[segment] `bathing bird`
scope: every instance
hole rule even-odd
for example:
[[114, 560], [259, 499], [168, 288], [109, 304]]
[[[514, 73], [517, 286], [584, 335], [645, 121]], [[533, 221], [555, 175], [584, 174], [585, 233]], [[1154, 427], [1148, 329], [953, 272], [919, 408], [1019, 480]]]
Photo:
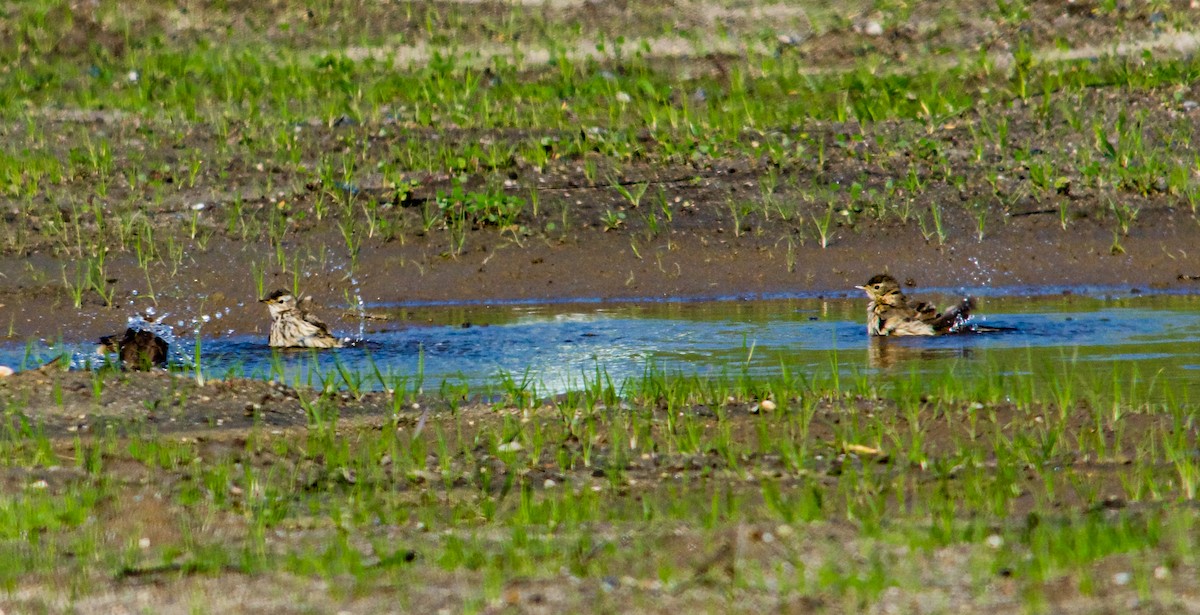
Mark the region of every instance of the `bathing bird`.
[[146, 371], [152, 368], [166, 368], [169, 347], [167, 342], [150, 330], [142, 329], [135, 329], [131, 327], [126, 329], [123, 335], [119, 337], [115, 335], [102, 337], [99, 341], [101, 352], [110, 352], [118, 354], [121, 360], [122, 367], [127, 370]]
[[870, 299], [867, 309], [867, 327], [869, 336], [890, 336], [935, 335], [954, 332], [965, 322], [974, 306], [974, 301], [968, 297], [941, 313], [933, 306], [924, 302], [910, 302], [901, 290], [900, 284], [891, 275], [881, 274], [873, 277], [864, 285], [854, 287], [864, 291]]
[[300, 302], [287, 290], [277, 290], [259, 301], [268, 306], [272, 321], [268, 342], [270, 347], [287, 348], [338, 348], [343, 346], [342, 342], [330, 333], [326, 324], [317, 317], [309, 312], [308, 307], [311, 303], [311, 298], [307, 297]]

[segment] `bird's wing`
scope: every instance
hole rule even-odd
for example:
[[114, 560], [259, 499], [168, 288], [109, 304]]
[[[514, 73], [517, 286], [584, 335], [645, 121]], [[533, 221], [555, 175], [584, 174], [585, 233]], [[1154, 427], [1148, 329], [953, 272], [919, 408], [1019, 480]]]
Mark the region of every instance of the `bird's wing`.
[[314, 314], [307, 312], [302, 312], [301, 314], [304, 321], [314, 326], [322, 332], [328, 334], [329, 332], [327, 324]]
[[154, 346], [157, 352], [157, 356], [161, 358], [161, 360], [165, 361], [169, 351], [169, 346], [167, 342], [155, 334], [153, 341]]
[[906, 307], [890, 306], [878, 311], [880, 335], [930, 335], [934, 333], [934, 329], [926, 319], [922, 318], [922, 312], [914, 307]]
[[303, 320], [316, 327], [321, 332], [325, 334], [329, 333], [328, 327], [326, 323], [310, 311], [314, 304], [313, 299], [311, 295], [306, 295], [297, 302], [297, 308]]
[[913, 317], [923, 321], [932, 321], [938, 318], [940, 315], [937, 310], [936, 307], [926, 302], [917, 302], [911, 308], [914, 313]]

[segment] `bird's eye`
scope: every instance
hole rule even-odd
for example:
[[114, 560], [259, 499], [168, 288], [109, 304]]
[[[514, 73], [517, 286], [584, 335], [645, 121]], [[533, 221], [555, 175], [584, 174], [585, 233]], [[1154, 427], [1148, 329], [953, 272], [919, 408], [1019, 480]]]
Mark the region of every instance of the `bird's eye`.
[[880, 289], [881, 286], [878, 284], [877, 284], [873, 286], [876, 290]]

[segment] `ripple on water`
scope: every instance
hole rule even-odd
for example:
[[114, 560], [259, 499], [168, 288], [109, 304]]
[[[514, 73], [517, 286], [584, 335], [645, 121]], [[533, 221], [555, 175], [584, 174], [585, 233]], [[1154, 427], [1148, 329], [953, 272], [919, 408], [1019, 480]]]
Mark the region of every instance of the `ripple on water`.
[[[965, 334], [930, 338], [899, 338], [871, 344], [865, 334], [862, 300], [797, 300], [744, 302], [507, 306], [406, 309], [420, 325], [389, 324], [389, 331], [362, 331], [357, 341], [338, 351], [272, 353], [263, 339], [225, 335], [202, 339], [203, 368], [214, 375], [239, 374], [318, 383], [340, 368], [369, 375], [362, 385], [380, 387], [376, 374], [436, 384], [445, 380], [482, 387], [504, 373], [531, 378], [543, 392], [561, 391], [605, 375], [616, 383], [642, 375], [649, 364], [671, 372], [706, 375], [716, 374], [774, 376], [783, 373], [817, 373], [835, 364], [847, 374], [885, 375], [889, 373], [970, 374], [973, 366], [998, 365], [994, 373], [1011, 379], [1040, 373], [1043, 367], [1069, 364], [1081, 369], [1105, 370], [1134, 368], [1183, 390], [1197, 389], [1195, 356], [1200, 355], [1200, 314], [1195, 297], [1148, 296], [1118, 301], [1092, 298], [988, 299], [972, 323], [1009, 329], [998, 333]], [[81, 366], [95, 358], [92, 343], [61, 346], [36, 343], [0, 347], [0, 362], [25, 368], [64, 350], [83, 358]], [[203, 333], [223, 315], [219, 313], [155, 331], [172, 343], [172, 360], [185, 366], [192, 360], [196, 327]], [[162, 328], [169, 314], [139, 325]]]

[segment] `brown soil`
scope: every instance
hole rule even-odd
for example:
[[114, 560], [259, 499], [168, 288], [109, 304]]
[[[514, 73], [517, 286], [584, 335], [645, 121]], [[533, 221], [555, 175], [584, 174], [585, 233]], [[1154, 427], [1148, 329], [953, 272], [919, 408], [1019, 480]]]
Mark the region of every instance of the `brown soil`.
[[[624, 227], [607, 232], [599, 220], [607, 207], [622, 208], [611, 187], [585, 185], [557, 190], [558, 200], [578, 202], [573, 226], [567, 233], [471, 230], [460, 253], [443, 232], [411, 232], [390, 241], [365, 240], [352, 276], [340, 234], [300, 225], [285, 242], [287, 252], [300, 255], [301, 285], [331, 318], [347, 306], [347, 298], [359, 293], [369, 305], [440, 302], [549, 301], [579, 298], [630, 299], [753, 297], [771, 294], [854, 296], [853, 286], [884, 270], [928, 286], [959, 288], [1105, 286], [1146, 291], [1193, 292], [1200, 289], [1200, 228], [1190, 211], [1177, 209], [1174, 198], [1134, 198], [1142, 208], [1127, 237], [1115, 234], [1115, 223], [1100, 209], [1099, 196], [1058, 197], [1042, 203], [1029, 198], [987, 221], [982, 242], [966, 209], [944, 206], [945, 243], [926, 237], [915, 221], [835, 221], [826, 248], [820, 247], [809, 210], [789, 222], [749, 217], [736, 229], [728, 209], [728, 196], [751, 191], [753, 172], [742, 162], [725, 168], [689, 170], [699, 183], [664, 180], [666, 172], [641, 169], [630, 176], [661, 182], [683, 205], [668, 230], [652, 238], [631, 208]], [[293, 273], [272, 264], [275, 253], [268, 244], [216, 235], [203, 250], [190, 251], [174, 276], [158, 272], [151, 288], [133, 255], [122, 251], [109, 255], [109, 281], [117, 288], [114, 307], [104, 307], [98, 294], [86, 291], [82, 308], [74, 308], [62, 281], [63, 271], [73, 271], [75, 257], [40, 253], [0, 258], [0, 324], [7, 323], [14, 338], [86, 339], [118, 330], [130, 314], [152, 306], [183, 321], [219, 311], [228, 311], [220, 325], [205, 330], [211, 333], [265, 333], [266, 311], [258, 305], [252, 263], [264, 264], [265, 290], [292, 286]], [[543, 178], [532, 171], [519, 175], [518, 184], [550, 181], [571, 185], [571, 178]], [[1070, 201], [1073, 214], [1064, 231], [1057, 208], [1060, 199]], [[827, 182], [832, 172], [799, 171], [798, 182], [809, 172]], [[436, 179], [420, 192], [428, 199], [437, 187]], [[419, 214], [403, 207], [397, 217], [414, 217]], [[972, 197], [955, 194], [946, 196], [956, 203]], [[850, 178], [864, 168], [844, 170]], [[303, 202], [303, 189], [293, 197]]]
[[[162, 235], [183, 238], [194, 211], [206, 240], [175, 264], [144, 271], [128, 248], [108, 253], [107, 278], [117, 291], [111, 307], [89, 290], [77, 309], [64, 282], [81, 258], [49, 235], [94, 188], [81, 177], [27, 211], [23, 202], [2, 200], [4, 255], [0, 257], [0, 318], [14, 344], [37, 338], [81, 341], [120, 331], [130, 314], [151, 307], [182, 321], [221, 311], [220, 324], [205, 325], [205, 334], [265, 334], [267, 322], [252, 269], [263, 269], [265, 290], [292, 286], [294, 272], [331, 321], [357, 292], [367, 303], [549, 301], [584, 297], [608, 299], [748, 297], [784, 293], [842, 296], [881, 270], [936, 287], [1031, 287], [1101, 285], [1149, 291], [1200, 292], [1200, 224], [1181, 196], [1156, 188], [1085, 190], [1079, 170], [1061, 169], [1074, 189], [1030, 191], [1029, 169], [1001, 150], [969, 154], [969, 134], [985, 117], [1010, 121], [1008, 146], [1054, 152], [1069, 138], [1037, 118], [1030, 102], [974, 110], [941, 124], [818, 124], [780, 129], [816, 134], [824, 150], [781, 170], [752, 156], [673, 165], [625, 165], [619, 182], [648, 182], [671, 202], [674, 221], [655, 234], [646, 219], [651, 203], [632, 209], [606, 180], [587, 180], [583, 160], [563, 160], [541, 170], [518, 164], [505, 171], [507, 193], [520, 197], [539, 187], [542, 212], [506, 229], [472, 228], [459, 247], [443, 229], [421, 230], [422, 207], [451, 183], [448, 175], [409, 177], [420, 185], [407, 200], [391, 203], [381, 177], [366, 177], [359, 199], [380, 198], [399, 233], [365, 239], [353, 266], [338, 228], [313, 216], [317, 194], [335, 189], [245, 158], [203, 173], [196, 186], [184, 189], [182, 176], [167, 178], [174, 189], [144, 214]], [[76, 442], [97, 433], [159, 434], [188, 442], [198, 459], [229, 458], [324, 476], [331, 470], [312, 460], [273, 455], [269, 440], [303, 437], [309, 422], [299, 398], [314, 394], [258, 381], [196, 382], [164, 373], [107, 375], [98, 394], [92, 374], [50, 369], [0, 379], [0, 401], [19, 410], [3, 417], [14, 428], [32, 416], [62, 463], [0, 470], [0, 485], [6, 498], [39, 480], [52, 491], [81, 476], [73, 464]], [[745, 592], [735, 580], [739, 568], [881, 557], [884, 566], [915, 561], [906, 548], [865, 546], [853, 522], [842, 519], [794, 528], [758, 520], [730, 523], [719, 541], [697, 528], [652, 527], [641, 536], [697, 579], [668, 591], [654, 583], [654, 573], [611, 579], [559, 577], [506, 580], [493, 612], [671, 611], [840, 612], [865, 607], [839, 598]], [[735, 10], [714, 6], [686, 14], [687, 23], [749, 37], [768, 21], [778, 28], [780, 53], [798, 53], [820, 69], [838, 70], [866, 57], [939, 59], [938, 48], [967, 48], [1006, 57], [1017, 34], [1048, 54], [1056, 43], [1148, 40], [1162, 27], [1150, 5], [1117, 2], [1114, 16], [1101, 13], [1100, 2], [1031, 2], [1031, 15], [1007, 23], [976, 14], [975, 2], [946, 22], [937, 2], [894, 13]], [[69, 578], [17, 581], [0, 603], [14, 611], [262, 611], [434, 612], [463, 610], [462, 595], [486, 583], [478, 574], [424, 565], [413, 568], [400, 607], [396, 583], [332, 592], [327, 581], [234, 569], [194, 575], [158, 561], [138, 561], [114, 578], [95, 574], [90, 592], [64, 597]], [[130, 8], [132, 38], [78, 13], [55, 52], [82, 59], [97, 49], [117, 58], [142, 29], [186, 41], [210, 30], [316, 48], [363, 35], [280, 27], [253, 3], [233, 2], [228, 13]], [[31, 111], [58, 156], [96, 130], [114, 136], [115, 176], [130, 168], [181, 167], [179, 153], [238, 138], [199, 124], [182, 130], [152, 119], [105, 111], [48, 108]], [[966, 573], [967, 547], [930, 548], [903, 577], [920, 590], [890, 591], [870, 607], [879, 612], [1025, 612], [1020, 584], [1002, 574], [980, 581]], [[148, 536], [152, 545], [178, 543], [187, 512], [169, 501], [188, 470], [152, 468], [113, 452], [109, 469], [123, 496], [104, 505], [99, 540], [114, 550]], [[1149, 588], [1126, 586], [1083, 591], [1069, 578], [1048, 579], [1044, 587], [1054, 612], [1109, 612], [1134, 603], [1145, 612], [1196, 611], [1194, 562], [1183, 562]], [[813, 220], [827, 204], [803, 200], [808, 187], [857, 183], [878, 190], [914, 167], [931, 186], [912, 200], [913, 219], [877, 218], [855, 211], [842, 192], [827, 247], [821, 247]], [[1064, 102], [1110, 123], [1118, 111], [1146, 114], [1147, 131], [1200, 126], [1200, 109], [1167, 102], [1200, 98], [1196, 85], [1173, 92], [1091, 92]], [[625, 29], [631, 41], [659, 37], [663, 16], [679, 13], [677, 3], [551, 2], [553, 21], [580, 24], [584, 32]], [[672, 497], [673, 479], [717, 476], [735, 485], [740, 478], [712, 454], [654, 456], [632, 465], [620, 501], [632, 507], [638, 497]], [[305, 127], [306, 152], [364, 143], [372, 160], [395, 139], [502, 140], [518, 135], [388, 125], [392, 136], [378, 137], [380, 126], [332, 126], [316, 121]], [[865, 400], [856, 405], [823, 404], [807, 441], [824, 459], [816, 484], [833, 498], [841, 464], [875, 463], [837, 448], [838, 422], [862, 413], [896, 413], [885, 401]], [[369, 31], [419, 35], [426, 20], [489, 43], [473, 20], [444, 24], [445, 3], [418, 3], [411, 19], [371, 2], [355, 22]], [[386, 394], [337, 398], [346, 438], [357, 430], [414, 429], [421, 413], [407, 409], [397, 417]], [[430, 442], [436, 426], [481, 429], [523, 417], [516, 409], [468, 404], [452, 413], [445, 402], [427, 401]], [[1105, 460], [1065, 458], [1053, 470], [1071, 469], [1099, 493], [1120, 492], [1130, 448]], [[226, 223], [237, 193], [243, 195], [247, 218], [262, 223], [286, 209], [285, 268], [264, 233], [242, 236]], [[769, 172], [786, 180], [777, 197], [795, 205], [793, 216], [734, 215], [729, 204], [757, 200]], [[342, 527], [278, 527], [269, 544], [280, 552], [327, 543]], [[220, 512], [191, 540], [240, 546], [249, 530], [244, 518]], [[934, 179], [934, 162], [897, 143], [921, 136], [939, 142], [961, 186]], [[378, 529], [379, 535], [418, 554], [437, 552], [439, 538], [411, 525]], [[733, 46], [699, 59], [663, 51], [653, 61], [682, 70], [722, 72]], [[759, 420], [741, 399], [731, 406], [733, 438], [754, 439]], [[984, 429], [1029, 429], [1042, 418], [999, 407]], [[1167, 427], [1155, 418], [1135, 415], [1125, 426], [1125, 445]], [[926, 445], [931, 456], [963, 436], [950, 424], [931, 427]], [[558, 476], [537, 468], [529, 484], [601, 482], [588, 472]], [[933, 205], [944, 211], [944, 242], [917, 223]], [[1054, 506], [1070, 512], [1091, 499], [1062, 484]], [[1139, 212], [1126, 233], [1109, 210], [1114, 197]], [[1020, 486], [1037, 493], [1050, 471], [1026, 467]], [[1099, 559], [1097, 577], [1128, 569], [1123, 555]], [[1064, 438], [1073, 441], [1090, 428], [1092, 418], [1072, 417]], [[622, 528], [598, 527], [597, 538], [623, 548]], [[139, 134], [180, 131], [150, 152]], [[989, 206], [982, 239], [967, 204]], [[136, 190], [115, 180], [111, 201], [132, 198]], [[552, 424], [555, 411], [547, 406], [523, 418]], [[506, 15], [508, 4], [484, 3], [480, 15]], [[625, 213], [625, 224], [606, 230], [607, 211]], [[1020, 501], [1012, 523], [1035, 506], [1032, 495]], [[7, 122], [2, 135], [24, 135], [24, 122]], [[292, 8], [292, 19], [333, 19]], [[936, 485], [912, 484], [906, 500]], [[710, 417], [714, 409], [695, 407], [687, 411]]]
[[[229, 315], [208, 333], [262, 333], [266, 323], [251, 268], [264, 270], [265, 291], [291, 285], [298, 267], [301, 287], [333, 314], [356, 292], [368, 303], [470, 302], [572, 299], [751, 297], [779, 293], [840, 295], [882, 270], [927, 286], [958, 287], [1097, 285], [1189, 292], [1200, 289], [1200, 225], [1183, 196], [1159, 186], [1088, 188], [1080, 169], [1058, 168], [1065, 186], [1047, 193], [1031, 187], [1029, 166], [1006, 149], [971, 154], [972, 135], [986, 124], [1008, 122], [1007, 147], [1041, 155], [1095, 147], [1091, 135], [1065, 130], [1055, 108], [1073, 107], [1110, 125], [1119, 114], [1142, 118], [1147, 138], [1187, 144], [1200, 124], [1200, 107], [1180, 103], [1200, 99], [1200, 85], [1166, 92], [1098, 90], [1046, 100], [1051, 116], [1042, 120], [1039, 99], [973, 110], [936, 126], [918, 122], [821, 123], [776, 128], [812, 136], [822, 147], [782, 169], [762, 158], [734, 157], [692, 164], [625, 164], [611, 174], [605, 159], [556, 160], [543, 170], [519, 162], [501, 170], [506, 194], [524, 198], [536, 186], [542, 205], [538, 216], [525, 212], [513, 227], [471, 229], [460, 244], [445, 230], [421, 231], [423, 208], [450, 185], [449, 174], [407, 176], [419, 186], [402, 202], [393, 202], [379, 174], [359, 177], [357, 201], [379, 200], [394, 231], [362, 240], [353, 276], [344, 237], [333, 221], [315, 221], [315, 201], [338, 191], [294, 172], [239, 158], [221, 170], [202, 168], [196, 183], [186, 188], [181, 151], [204, 151], [245, 138], [236, 124], [227, 135], [202, 122], [181, 131], [167, 122], [100, 110], [34, 109], [40, 130], [56, 135], [47, 147], [61, 158], [96, 131], [114, 138], [114, 177], [107, 204], [148, 197], [126, 183], [123, 173], [148, 168], [169, 188], [142, 211], [161, 237], [173, 236], [188, 249], [175, 264], [140, 269], [129, 247], [109, 251], [106, 274], [116, 291], [111, 309], [89, 290], [80, 309], [73, 307], [66, 283], [83, 257], [67, 240], [46, 234], [72, 220], [84, 234], [98, 230], [67, 204], [92, 203], [94, 187], [87, 177], [74, 178], [30, 207], [7, 200], [0, 271], [0, 320], [15, 341], [36, 338], [86, 339], [118, 330], [131, 313], [154, 305], [183, 322], [219, 310]], [[1049, 56], [1058, 44], [1079, 51], [1090, 40], [1128, 43], [1127, 52], [1183, 39], [1157, 10], [1125, 3], [1035, 2], [1007, 22], [972, 5], [952, 13], [922, 5], [877, 12], [774, 8], [745, 12], [713, 7], [684, 14], [678, 28], [722, 28], [748, 39], [765, 24], [795, 35], [785, 47], [832, 71], [866, 58], [941, 57], [940, 49], [1005, 51], [1017, 37]], [[407, 139], [438, 140], [453, 145], [528, 137], [503, 129], [484, 133], [447, 127], [435, 131], [397, 121], [369, 127], [312, 121], [299, 144], [308, 156], [357, 144], [368, 159], [385, 159], [388, 146]], [[321, 40], [315, 29], [282, 28], [236, 3], [227, 12], [167, 11], [137, 4], [127, 12], [132, 26], [189, 40], [213, 28], [303, 46]], [[551, 19], [590, 31], [622, 23], [630, 40], [676, 12], [672, 3], [637, 6], [553, 2]], [[407, 32], [427, 19], [446, 20], [464, 37], [487, 35], [480, 25], [508, 10], [490, 2], [457, 16], [452, 5], [415, 3], [416, 16], [383, 10], [361, 16], [362, 33]], [[908, 220], [859, 212], [844, 191], [854, 182], [879, 193], [914, 170], [927, 185], [919, 194], [895, 193], [912, 205]], [[80, 12], [56, 51], [69, 56], [105, 45], [105, 26]], [[790, 219], [758, 211], [735, 217], [733, 204], [761, 202], [760, 184], [769, 173], [781, 179], [776, 198], [790, 206]], [[612, 181], [651, 184], [641, 208], [633, 209], [612, 186]], [[647, 222], [659, 189], [671, 205], [674, 220], [654, 232]], [[287, 232], [278, 250], [269, 244], [264, 227], [274, 211], [285, 213]], [[814, 219], [824, 214], [828, 201], [837, 209], [827, 248], [820, 247]], [[1136, 219], [1122, 231], [1110, 209], [1115, 201], [1136, 210]], [[685, 57], [705, 73], [724, 74], [722, 59]], [[931, 235], [930, 207], [943, 211], [944, 240]], [[228, 222], [241, 215], [259, 224], [247, 235]], [[622, 226], [610, 230], [603, 220], [608, 211], [626, 214]], [[973, 207], [987, 207], [983, 237], [979, 239]], [[6, 135], [24, 136], [29, 126], [15, 122], [2, 127]], [[680, 58], [651, 49], [650, 61], [672, 64]], [[191, 237], [197, 228], [209, 240], [200, 248]], [[931, 141], [938, 156], [910, 144]], [[244, 214], [232, 212], [237, 195], [243, 196]], [[868, 23], [880, 24], [883, 35], [868, 34]], [[124, 46], [114, 42], [107, 51], [120, 57]], [[955, 185], [938, 177], [947, 173], [962, 180]], [[593, 162], [599, 170], [589, 179], [584, 168]], [[840, 186], [837, 196], [812, 192]], [[318, 24], [334, 15], [309, 14]], [[467, 188], [485, 183], [473, 176]]]
[[[651, 522], [640, 528], [599, 524], [589, 537], [595, 544], [652, 550], [646, 556], [686, 572], [684, 580], [664, 585], [643, 562], [632, 562], [625, 576], [576, 578], [565, 570], [559, 575], [507, 579], [493, 609], [525, 612], [626, 611], [632, 606], [655, 613], [689, 610], [841, 612], [859, 602], [833, 594], [783, 595], [747, 587], [738, 579], [782, 564], [815, 570], [845, 559], [877, 558], [906, 589], [890, 588], [870, 608], [878, 613], [932, 603], [950, 611], [1027, 612], [1026, 585], [1001, 568], [980, 587], [970, 546], [961, 544], [910, 552], [906, 546], [864, 537], [857, 522], [834, 516], [820, 522], [785, 524], [764, 517], [758, 481], [773, 480], [784, 490], [810, 491], [836, 511], [849, 496], [841, 483], [843, 473], [888, 475], [900, 471], [912, 475], [886, 504], [898, 516], [927, 493], [957, 490], [955, 474], [997, 471], [991, 433], [1001, 430], [1014, 438], [1047, 433], [1057, 411], [1038, 413], [1001, 405], [980, 412], [974, 425], [960, 418], [972, 411], [931, 401], [920, 419], [931, 467], [892, 468], [892, 451], [847, 446], [839, 440], [848, 422], [891, 416], [899, 434], [909, 430], [904, 414], [886, 400], [818, 402], [809, 432], [794, 443], [817, 462], [798, 474], [777, 454], [758, 455], [731, 463], [714, 450], [685, 453], [650, 449], [622, 463], [622, 484], [613, 488], [602, 471], [618, 453], [602, 439], [594, 443], [595, 464], [562, 471], [554, 462], [515, 467], [488, 455], [481, 446], [430, 461], [430, 470], [395, 476], [377, 488], [394, 490], [398, 497], [434, 497], [450, 502], [477, 497], [479, 485], [460, 479], [445, 483], [441, 472], [470, 477], [480, 465], [490, 468], [495, 489], [509, 477], [536, 490], [603, 488], [610, 507], [637, 507], [643, 499], [697, 497], [701, 506], [717, 494], [733, 492], [743, 499], [744, 517], [711, 530]], [[21, 417], [35, 417], [58, 463], [0, 470], [0, 488], [9, 493], [35, 488], [55, 495], [75, 483], [94, 480], [78, 465], [96, 433], [118, 438], [165, 438], [183, 448], [178, 462], [162, 465], [135, 459], [121, 447], [106, 447], [101, 458], [106, 483], [119, 494], [100, 505], [101, 546], [145, 544], [146, 552], [110, 575], [92, 571], [74, 581], [94, 588], [69, 598], [47, 590], [57, 582], [44, 576], [19, 583], [0, 603], [18, 611], [101, 611], [147, 608], [160, 612], [191, 612], [199, 599], [208, 611], [326, 611], [461, 610], [484, 579], [470, 569], [445, 572], [434, 561], [443, 548], [443, 531], [431, 534], [418, 522], [352, 528], [353, 542], [369, 566], [394, 567], [393, 557], [415, 562], [402, 568], [402, 587], [389, 575], [327, 581], [275, 572], [257, 573], [239, 568], [188, 574], [187, 556], [165, 557], [172, 549], [217, 543], [235, 551], [250, 538], [248, 518], [230, 511], [245, 494], [231, 481], [226, 509], [209, 509], [202, 524], [189, 519], [199, 508], [180, 506], [170, 495], [199, 480], [197, 463], [237, 463], [327, 490], [352, 479], [321, 457], [304, 453], [308, 420], [299, 399], [318, 395], [259, 381], [223, 381], [198, 385], [186, 376], [158, 374], [110, 374], [97, 394], [93, 374], [46, 369], [24, 372], [0, 382], [0, 395], [23, 409], [4, 420], [19, 429]], [[1158, 504], [1126, 501], [1122, 496], [1141, 442], [1171, 429], [1171, 417], [1134, 414], [1121, 421], [1121, 433], [1095, 433], [1093, 420], [1068, 418], [1063, 440], [1105, 439], [1111, 452], [1102, 459], [1066, 453], [1046, 465], [1016, 468], [1016, 497], [1007, 525], [1036, 524], [1042, 515], [1069, 515], [1085, 506], [1118, 522], [1157, 515]], [[424, 409], [405, 408], [393, 416], [390, 395], [370, 392], [359, 398], [341, 396], [337, 437], [352, 446], [385, 430], [422, 439], [431, 453], [448, 434], [459, 442], [484, 442], [512, 420], [542, 430], [553, 450], [579, 451], [581, 446], [553, 405], [522, 409], [464, 402], [451, 411], [444, 401], [423, 400]], [[1105, 579], [1140, 566], [1122, 554], [1097, 560], [1091, 571], [1103, 590], [1080, 593], [1072, 576], [1050, 578], [1041, 589], [1057, 613], [1104, 612], [1103, 600], [1138, 601], [1152, 612], [1172, 612], [1196, 599], [1191, 563], [1170, 561], [1149, 587], [1115, 587]], [[694, 406], [683, 411], [697, 417], [701, 438], [714, 438], [720, 429], [733, 442], [754, 442], [764, 424], [786, 429], [788, 419], [759, 412], [757, 401], [732, 399], [722, 407]], [[299, 516], [274, 526], [266, 546], [282, 557], [327, 545], [341, 529], [322, 517]], [[971, 440], [978, 441], [980, 466], [964, 465], [948, 474], [935, 461]], [[652, 410], [655, 439], [672, 429], [662, 408]], [[506, 543], [507, 531], [489, 533], [485, 526], [472, 539]], [[356, 587], [348, 593], [335, 587], [344, 581]], [[691, 485], [695, 493], [680, 494], [679, 485]], [[395, 552], [379, 552], [380, 544], [392, 545]]]

